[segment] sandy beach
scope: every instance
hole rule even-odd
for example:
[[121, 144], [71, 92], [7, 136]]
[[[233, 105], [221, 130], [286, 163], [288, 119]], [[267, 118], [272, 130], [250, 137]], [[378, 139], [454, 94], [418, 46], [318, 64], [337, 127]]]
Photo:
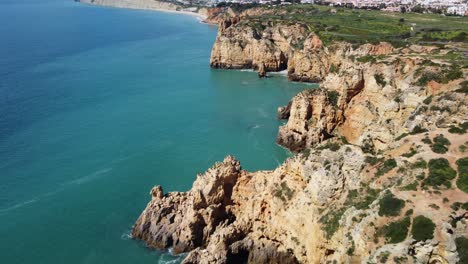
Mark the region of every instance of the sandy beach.
[[104, 6], [119, 8], [135, 9], [142, 10], [148, 10], [181, 14], [189, 15], [194, 16], [203, 20], [207, 18], [206, 16], [200, 13], [196, 12], [188, 11], [187, 9], [183, 10], [176, 10], [181, 7], [172, 3], [155, 1], [145, 0], [131, 0], [133, 1], [123, 0], [80, 0], [81, 3]]

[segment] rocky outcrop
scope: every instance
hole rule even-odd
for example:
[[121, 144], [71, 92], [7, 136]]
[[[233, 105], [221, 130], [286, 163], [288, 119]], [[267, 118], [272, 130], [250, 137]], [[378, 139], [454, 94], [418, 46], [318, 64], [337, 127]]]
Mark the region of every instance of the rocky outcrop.
[[[411, 132], [415, 127], [440, 127], [442, 122], [446, 122], [448, 116], [433, 115], [423, 101], [429, 96], [455, 90], [459, 87], [455, 84], [462, 82], [463, 78], [444, 85], [438, 84], [436, 91], [430, 82], [426, 85], [418, 84], [422, 69], [426, 69], [423, 59], [412, 56], [403, 56], [387, 54], [381, 61], [359, 62], [354, 58], [365, 58], [374, 56], [369, 54], [380, 54], [394, 50], [385, 43], [378, 45], [367, 44], [355, 49], [346, 44], [337, 44], [327, 49], [334, 49], [334, 53], [340, 56], [330, 56], [330, 63], [333, 67], [333, 71], [326, 76], [321, 83], [321, 89], [336, 98], [335, 108], [324, 108], [320, 116], [320, 120], [310, 118], [309, 109], [321, 109], [325, 102], [323, 92], [313, 95], [308, 92], [293, 98], [290, 104], [296, 109], [294, 115], [290, 115], [287, 124], [280, 128], [277, 142], [295, 152], [308, 148], [325, 139], [332, 137], [344, 137], [348, 142], [361, 146], [371, 146], [373, 151], [384, 150], [392, 143], [395, 138], [403, 133]], [[464, 100], [459, 93], [456, 99], [444, 99], [441, 105], [432, 108], [442, 108], [453, 107], [451, 111], [445, 111], [445, 114], [463, 111], [456, 103]], [[459, 116], [456, 120], [464, 120]], [[428, 118], [433, 119], [427, 123]], [[304, 99], [305, 94], [309, 95]]]
[[264, 65], [265, 71], [277, 71], [286, 70], [288, 63], [288, 56], [291, 46], [297, 44], [304, 35], [306, 30], [305, 26], [297, 25], [286, 26], [260, 25], [260, 27], [266, 27], [261, 30], [242, 23], [239, 18], [232, 18], [221, 23], [219, 32], [211, 53], [210, 65], [215, 68], [238, 69], [253, 69], [257, 70]]
[[227, 157], [222, 163], [217, 163], [203, 175], [199, 175], [193, 186], [191, 191], [187, 193], [172, 193], [164, 195], [161, 186], [156, 186], [151, 191], [152, 199], [145, 210], [138, 219], [132, 231], [132, 237], [139, 239], [144, 240], [148, 246], [159, 248], [173, 248], [175, 254], [189, 251], [206, 244], [212, 234], [221, 222], [229, 221], [231, 216], [229, 208], [232, 203], [231, 195], [234, 187], [241, 173], [240, 163], [231, 157]]
[[[291, 151], [296, 152], [301, 150], [311, 145], [322, 141], [331, 137], [331, 135], [337, 124], [341, 123], [342, 116], [333, 98], [324, 90], [318, 88], [313, 90], [307, 90], [294, 97], [289, 107], [280, 108], [278, 112], [279, 116], [289, 118], [288, 122], [284, 126], [280, 127], [277, 140], [278, 144], [288, 147]], [[286, 113], [285, 109], [289, 110]]]
[[[466, 94], [466, 69], [458, 69], [451, 80], [425, 82], [422, 77], [427, 70], [433, 76], [453, 68], [449, 62], [429, 62], [420, 56], [422, 52], [435, 52], [432, 48], [418, 46], [395, 50], [389, 43], [354, 45], [341, 42], [326, 46], [319, 37], [300, 24], [278, 25], [271, 22], [260, 22], [245, 18], [254, 15], [258, 10], [250, 9], [241, 14], [220, 12], [212, 15], [213, 19], [220, 19], [220, 28], [210, 61], [212, 67], [233, 69], [250, 68], [258, 70], [260, 78], [269, 72], [287, 69], [290, 80], [321, 82], [320, 88], [306, 90], [298, 94], [286, 106], [278, 108], [278, 118], [288, 120], [279, 130], [277, 142], [296, 153], [275, 170], [252, 172], [242, 170], [239, 161], [229, 156], [198, 177], [189, 192], [164, 193], [159, 185], [151, 190], [151, 200], [133, 227], [133, 237], [144, 241], [148, 246], [163, 249], [172, 248], [174, 253], [187, 253], [182, 263], [455, 263], [461, 259], [460, 241], [468, 238], [468, 194], [459, 189], [456, 177], [452, 173], [446, 183], [437, 185], [442, 173], [451, 172], [448, 168], [435, 172], [426, 167], [435, 159], [445, 159], [452, 168], [457, 168], [457, 161], [466, 156], [466, 117], [468, 101]], [[449, 142], [444, 153], [433, 151], [433, 143], [442, 133]], [[415, 219], [422, 216], [433, 223], [434, 230], [426, 223], [423, 232], [416, 227]]]
[[[332, 139], [307, 153], [295, 155], [273, 171], [248, 172], [241, 169], [239, 162], [232, 157], [228, 157], [222, 162], [216, 164], [205, 173], [198, 176], [191, 190], [185, 193], [178, 192], [163, 194], [161, 187], [156, 187], [151, 190], [152, 199], [134, 226], [133, 237], [145, 241], [148, 246], [159, 248], [172, 248], [174, 253], [188, 252], [182, 263], [356, 263], [381, 262], [383, 257], [394, 262], [396, 258], [402, 263], [456, 263], [460, 251], [455, 244], [455, 238], [468, 237], [467, 210], [451, 206], [455, 201], [468, 202], [468, 195], [456, 189], [441, 190], [441, 194], [402, 190], [402, 183], [413, 182], [422, 171], [405, 165], [405, 172], [389, 171], [379, 178], [374, 177], [375, 170], [384, 163], [371, 164], [361, 148]], [[415, 240], [409, 228], [399, 242], [388, 243], [386, 236], [386, 225], [397, 222], [406, 217], [413, 219], [412, 215], [429, 217], [435, 224], [433, 239]], [[399, 149], [406, 149], [408, 144], [403, 142], [380, 156], [389, 159], [395, 159], [398, 165], [412, 162], [431, 155], [429, 149], [418, 147], [419, 153], [411, 159], [399, 156]], [[383, 201], [389, 193], [404, 202], [404, 208], [399, 209], [396, 215], [388, 216], [382, 214]], [[455, 151], [450, 151], [447, 157], [458, 156]], [[443, 196], [451, 202], [442, 202]]]

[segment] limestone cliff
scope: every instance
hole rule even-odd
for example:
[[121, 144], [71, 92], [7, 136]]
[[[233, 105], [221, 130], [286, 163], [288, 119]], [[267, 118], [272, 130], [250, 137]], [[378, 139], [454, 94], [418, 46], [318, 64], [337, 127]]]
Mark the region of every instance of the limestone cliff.
[[296, 153], [275, 170], [252, 172], [242, 170], [240, 162], [230, 156], [197, 177], [190, 192], [165, 193], [159, 185], [151, 190], [151, 200], [133, 227], [133, 237], [144, 241], [150, 247], [162, 249], [172, 248], [174, 253], [188, 252], [183, 263], [454, 263], [467, 261], [464, 251], [468, 242], [468, 161], [467, 70], [445, 56], [458, 47], [436, 47], [410, 46], [397, 49], [387, 43], [356, 45], [340, 42], [327, 45], [304, 25], [296, 23], [281, 25], [271, 22], [253, 23], [247, 18], [259, 10], [250, 9], [242, 13], [215, 12], [209, 17], [220, 22], [219, 32], [213, 48], [210, 63], [212, 67], [232, 69], [249, 68], [259, 70], [261, 77], [268, 71], [287, 70], [290, 80], [320, 82], [320, 88], [307, 90], [295, 96], [288, 105], [278, 108], [278, 118], [288, 120], [279, 130], [277, 142]]
[[[228, 157], [221, 163], [217, 163], [204, 174], [198, 176], [191, 190], [186, 193], [164, 193], [159, 185], [151, 191], [152, 199], [134, 226], [133, 237], [144, 240], [149, 247], [172, 248], [174, 253], [189, 252], [182, 263], [370, 263], [382, 262], [385, 258], [391, 263], [454, 263], [458, 260], [457, 239], [468, 236], [467, 211], [468, 194], [456, 188], [443, 188], [436, 192], [421, 192], [419, 185], [411, 189], [406, 185], [425, 180], [417, 180], [417, 175], [426, 171], [426, 167], [413, 165], [434, 157], [430, 149], [423, 143], [418, 135], [396, 142], [391, 149], [375, 157], [364, 153], [359, 147], [335, 141], [320, 145], [314, 150], [291, 158], [274, 171], [247, 172], [241, 169], [239, 162], [232, 157]], [[419, 215], [433, 220], [435, 229], [427, 232], [428, 239], [417, 238], [410, 225], [417, 226], [416, 219]], [[454, 160], [461, 158], [455, 137], [449, 136], [454, 145], [444, 157], [451, 160], [450, 164], [454, 167]], [[394, 239], [389, 231], [389, 224], [401, 226], [402, 235]], [[386, 160], [393, 160], [405, 171], [396, 173], [396, 168], [386, 169]], [[418, 153], [409, 158], [400, 155], [412, 148], [418, 149]], [[446, 130], [428, 133], [431, 138]], [[395, 210], [388, 203], [389, 198], [392, 203], [399, 204]], [[465, 203], [464, 207], [453, 205], [457, 202]]]
[[[459, 84], [463, 82], [465, 77], [449, 81], [445, 84], [434, 82], [422, 85], [418, 83], [424, 69], [430, 72], [439, 72], [451, 67], [443, 64], [435, 64], [431, 67], [426, 67], [429, 62], [423, 58], [425, 54], [412, 52], [408, 54], [403, 54], [398, 50], [387, 48], [388, 44], [372, 45], [365, 45], [353, 50], [352, 45], [340, 43], [327, 48], [334, 51], [334, 55], [328, 57], [333, 71], [326, 76], [321, 84], [321, 91], [312, 93], [308, 90], [292, 99], [290, 113], [284, 113], [284, 108], [278, 108], [283, 119], [289, 119], [286, 125], [280, 127], [277, 142], [295, 152], [300, 151], [333, 136], [342, 137], [352, 144], [370, 148], [374, 151], [384, 150], [399, 134], [411, 132], [416, 126], [425, 128], [446, 126], [452, 122], [463, 121], [466, 110], [466, 104], [459, 104], [454, 110], [459, 116], [451, 116], [452, 120], [447, 120], [447, 112], [438, 114], [426, 112], [427, 107], [422, 103], [427, 97], [459, 88]], [[375, 54], [381, 54], [379, 60], [363, 63], [358, 61], [359, 58], [374, 58]], [[466, 77], [466, 69], [458, 69], [454, 71]], [[419, 47], [410, 47], [415, 49]]]

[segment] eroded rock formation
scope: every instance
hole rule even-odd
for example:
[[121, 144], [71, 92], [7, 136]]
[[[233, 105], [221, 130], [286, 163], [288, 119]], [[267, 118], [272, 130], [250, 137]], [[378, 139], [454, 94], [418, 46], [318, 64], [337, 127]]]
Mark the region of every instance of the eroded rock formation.
[[[455, 69], [446, 61], [429, 61], [423, 57], [435, 48], [417, 46], [395, 49], [389, 43], [355, 45], [340, 42], [326, 46], [319, 37], [300, 24], [278, 25], [266, 22], [257, 28], [258, 24], [249, 24], [242, 18], [257, 10], [253, 9], [241, 14], [214, 14], [222, 21], [210, 61], [212, 67], [232, 69], [251, 68], [260, 71], [260, 77], [270, 71], [287, 70], [291, 80], [320, 82], [320, 88], [302, 91], [285, 106], [278, 109], [278, 118], [288, 120], [279, 130], [277, 142], [297, 153], [273, 171], [248, 172], [241, 169], [239, 161], [229, 156], [198, 177], [190, 191], [164, 194], [161, 187], [154, 187], [151, 192], [152, 198], [133, 228], [133, 237], [145, 241], [148, 246], [163, 249], [172, 248], [174, 253], [187, 252], [184, 263], [455, 263], [461, 259], [460, 241], [468, 238], [468, 195], [457, 182], [463, 174], [458, 164], [465, 157], [468, 146], [466, 138], [467, 122], [466, 69]], [[453, 79], [441, 81], [426, 81], [420, 76], [439, 74], [454, 70]], [[435, 162], [451, 175], [445, 179], [434, 170]], [[420, 231], [417, 221], [426, 219], [425, 229]], [[436, 141], [443, 146], [435, 150]], [[433, 231], [427, 221], [433, 224]]]

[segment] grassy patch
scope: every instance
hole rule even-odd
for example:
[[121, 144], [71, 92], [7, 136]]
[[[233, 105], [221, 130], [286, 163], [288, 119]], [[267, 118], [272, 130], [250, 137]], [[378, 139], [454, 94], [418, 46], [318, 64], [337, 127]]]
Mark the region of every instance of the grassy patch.
[[356, 59], [358, 62], [365, 63], [369, 62], [374, 63], [376, 62], [376, 58], [374, 56], [370, 55], [365, 55], [367, 56], [363, 56]]
[[403, 191], [417, 191], [417, 189], [418, 185], [419, 185], [417, 181], [414, 182], [405, 186], [400, 189]]
[[397, 216], [400, 214], [401, 210], [405, 205], [405, 201], [397, 198], [390, 192], [388, 190], [388, 193], [387, 191], [379, 202], [380, 207], [378, 212], [380, 216]]
[[388, 159], [380, 166], [375, 175], [376, 176], [378, 177], [383, 175], [387, 173], [393, 169], [393, 168], [397, 167], [397, 163], [396, 163], [395, 159]]
[[466, 193], [468, 193], [468, 157], [466, 157], [464, 158], [459, 159], [456, 161], [458, 172], [458, 178], [456, 182], [458, 188], [465, 192]]
[[406, 217], [398, 221], [392, 222], [382, 228], [380, 232], [384, 236], [387, 243], [399, 243], [405, 240], [407, 236], [409, 227], [410, 225], [410, 217]]
[[424, 216], [420, 215], [416, 217], [415, 217], [413, 221], [413, 224], [411, 232], [414, 239], [420, 241], [428, 240], [433, 238], [433, 234], [435, 229], [435, 225], [432, 221], [432, 220]]
[[337, 211], [331, 211], [321, 217], [320, 221], [324, 226], [325, 235], [327, 239], [330, 239], [337, 230], [339, 227], [339, 221], [346, 210], [343, 208]]
[[417, 81], [416, 84], [420, 86], [424, 86], [428, 84], [430, 81], [434, 81], [438, 83], [442, 83], [446, 84], [450, 81], [458, 79], [463, 77], [463, 73], [458, 65], [453, 65], [451, 66], [442, 68], [439, 72], [431, 71], [427, 71], [423, 72]]
[[362, 209], [367, 209], [376, 199], [380, 191], [380, 190], [376, 189], [368, 188], [363, 192], [365, 193], [360, 193], [356, 190], [350, 190], [348, 194], [346, 202], [345, 201], [345, 206], [353, 206], [357, 209], [361, 210]]

